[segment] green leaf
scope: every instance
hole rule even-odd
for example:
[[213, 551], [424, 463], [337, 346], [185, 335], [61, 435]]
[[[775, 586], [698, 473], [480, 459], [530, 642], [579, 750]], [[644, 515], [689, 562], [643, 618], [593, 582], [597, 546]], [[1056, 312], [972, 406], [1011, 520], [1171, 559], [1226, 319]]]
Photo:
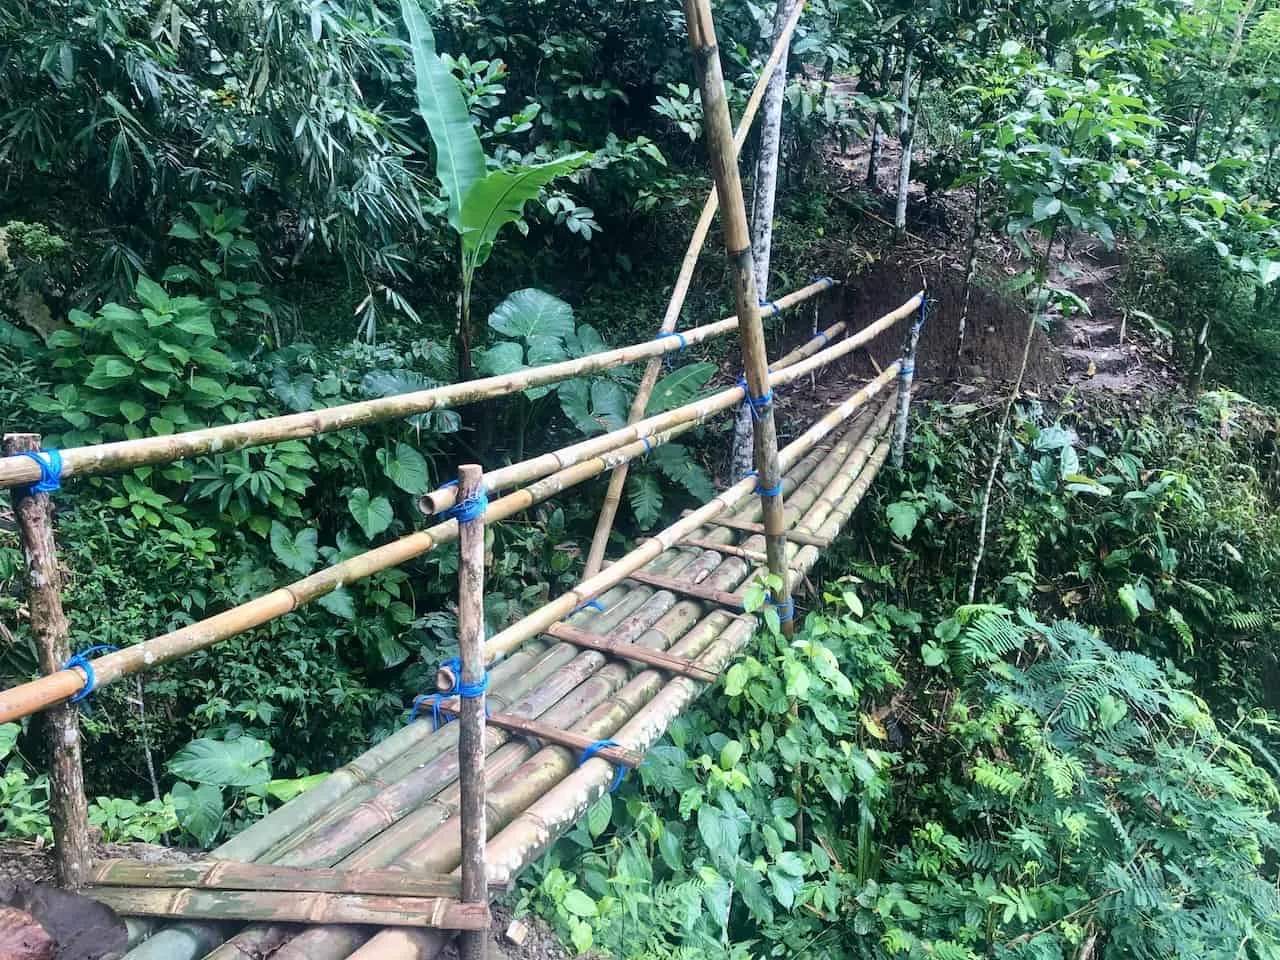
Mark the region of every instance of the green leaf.
[[146, 408], [141, 404], [135, 401], [129, 400], [122, 400], [119, 404], [119, 410], [129, 423], [134, 423], [141, 419], [147, 412]]
[[293, 378], [284, 367], [277, 367], [273, 374], [271, 391], [290, 411], [301, 412], [311, 409], [314, 403], [314, 375], [305, 373]]
[[272, 550], [277, 559], [288, 568], [303, 575], [309, 574], [318, 560], [317, 531], [313, 528], [306, 528], [294, 535], [284, 525], [277, 521], [272, 521], [269, 538]]
[[641, 529], [649, 530], [661, 515], [663, 499], [660, 487], [651, 475], [632, 473], [627, 480], [628, 497], [637, 522]]
[[593, 838], [598, 838], [608, 826], [612, 817], [612, 796], [606, 792], [588, 809], [587, 820], [588, 830]]
[[525, 203], [536, 198], [547, 184], [585, 164], [591, 157], [591, 153], [579, 152], [532, 166], [514, 167], [490, 172], [470, 186], [463, 198], [458, 227], [471, 270], [486, 262], [501, 227], [520, 218]]
[[656, 385], [646, 407], [646, 415], [657, 414], [692, 402], [706, 383], [717, 372], [718, 367], [711, 363], [695, 363], [681, 367], [660, 380]]
[[348, 498], [348, 507], [351, 514], [361, 528], [367, 539], [372, 540], [390, 526], [394, 515], [390, 504], [385, 497], [372, 498], [367, 489], [360, 487], [353, 490]]
[[194, 241], [199, 240], [200, 236], [199, 232], [190, 224], [183, 220], [175, 220], [167, 235], [181, 239]]
[[192, 312], [181, 317], [175, 321], [174, 326], [181, 330], [194, 336], [203, 336], [216, 337], [216, 331], [207, 313], [196, 313]]
[[336, 616], [349, 621], [355, 619], [356, 613], [353, 599], [350, 593], [344, 586], [321, 597], [316, 601], [318, 605]]
[[647, 458], [648, 462], [658, 469], [667, 479], [682, 486], [695, 498], [704, 502], [713, 498], [716, 493], [715, 486], [705, 468], [694, 460], [692, 452], [683, 445], [667, 443], [657, 447]]
[[434, 36], [422, 9], [415, 0], [401, 0], [401, 10], [408, 29], [415, 74], [418, 106], [433, 142], [436, 154], [436, 174], [448, 199], [450, 224], [460, 233], [464, 231], [461, 213], [464, 200], [485, 173], [485, 159], [481, 142], [474, 128], [461, 87], [449, 68], [436, 53]]
[[903, 501], [897, 501], [886, 506], [886, 517], [895, 536], [902, 540], [908, 540], [913, 532], [921, 515], [919, 507], [914, 503]]
[[574, 317], [572, 308], [569, 304], [547, 292], [534, 288], [524, 288], [511, 293], [489, 316], [488, 325], [503, 336], [519, 339], [527, 339], [537, 336], [568, 337], [574, 335]]
[[0, 759], [7, 757], [16, 745], [21, 728], [19, 724], [15, 723], [0, 724]]
[[595, 901], [585, 893], [575, 888], [566, 892], [560, 904], [566, 911], [575, 916], [584, 917], [595, 917], [597, 913], [597, 907]]
[[201, 784], [195, 787], [183, 782], [177, 782], [171, 792], [176, 817], [181, 828], [203, 847], [210, 847], [218, 836], [224, 814], [224, 805], [220, 788], [211, 784]]
[[520, 343], [504, 341], [496, 344], [482, 352], [478, 352], [477, 367], [486, 376], [500, 376], [515, 372], [524, 368], [524, 350]]
[[1130, 584], [1124, 584], [1117, 591], [1117, 598], [1131, 621], [1136, 621], [1139, 617], [1140, 613], [1137, 595], [1134, 585]]
[[1062, 210], [1062, 203], [1058, 198], [1048, 195], [1042, 195], [1037, 197], [1033, 204], [1033, 218], [1035, 222], [1041, 222], [1057, 215]]
[[135, 293], [140, 300], [158, 313], [168, 312], [170, 305], [170, 299], [164, 289], [143, 274], [139, 274], [135, 287]]
[[268, 795], [283, 803], [286, 803], [323, 782], [330, 775], [326, 772], [322, 772], [298, 778], [272, 780], [267, 784], [266, 791]]
[[185, 746], [168, 762], [168, 768], [176, 777], [202, 784], [245, 787], [266, 783], [270, 778], [269, 768], [265, 761], [275, 753], [269, 742], [250, 737], [243, 736], [233, 740], [195, 739]]
[[424, 457], [414, 447], [404, 442], [397, 442], [393, 455], [385, 449], [378, 449], [376, 456], [386, 475], [396, 486], [408, 493], [418, 495], [426, 491], [428, 483], [428, 468]]

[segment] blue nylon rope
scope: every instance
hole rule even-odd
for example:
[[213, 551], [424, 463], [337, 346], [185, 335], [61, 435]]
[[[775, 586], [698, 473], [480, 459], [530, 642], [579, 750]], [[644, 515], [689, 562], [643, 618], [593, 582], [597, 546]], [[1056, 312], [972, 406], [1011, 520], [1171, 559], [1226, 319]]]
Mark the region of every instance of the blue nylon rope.
[[646, 453], [652, 453], [653, 448], [649, 438], [647, 437], [642, 437], [641, 439], [643, 444], [645, 448]]
[[[597, 755], [600, 750], [609, 747], [616, 747], [620, 746], [617, 742], [611, 739], [597, 740], [585, 748], [582, 753], [579, 760], [579, 767]], [[621, 784], [626, 774], [626, 767], [618, 764], [614, 778], [609, 789], [610, 794], [615, 792]]]
[[756, 493], [761, 495], [774, 497], [780, 495], [782, 491], [782, 483], [781, 479], [774, 487], [768, 488], [761, 487], [758, 471], [752, 470], [743, 477], [756, 477]]
[[794, 599], [789, 596], [785, 602], [778, 602], [771, 597], [766, 601], [768, 605], [775, 607], [779, 612], [779, 622], [784, 623], [792, 621], [795, 616], [795, 608]]
[[[457, 519], [460, 523], [474, 520], [482, 516], [487, 509], [489, 503], [487, 490], [481, 485], [473, 496], [458, 500], [453, 506], [442, 512], [441, 516], [445, 519]], [[456, 486], [458, 481], [453, 481], [449, 486]]]
[[758, 298], [758, 305], [761, 307], [767, 307], [771, 308], [773, 316], [776, 317], [780, 315], [780, 310], [776, 303], [770, 300], [767, 300], [763, 298]]
[[824, 331], [816, 335], [821, 338], [823, 342], [823, 348], [830, 344], [830, 338], [827, 333]]
[[753, 420], [760, 421], [764, 416], [773, 402], [775, 392], [769, 388], [762, 396], [752, 396], [745, 375], [738, 378], [737, 385], [746, 393], [746, 401], [749, 405]]
[[433, 727], [433, 732], [456, 718], [442, 712], [440, 708], [442, 702], [446, 699], [446, 695], [439, 693], [415, 696], [407, 719], [406, 724], [414, 722], [424, 706], [430, 704]]
[[79, 668], [85, 675], [85, 684], [82, 689], [69, 699], [68, 703], [80, 703], [93, 693], [96, 687], [96, 676], [89, 657], [100, 652], [115, 652], [120, 648], [110, 645], [95, 645], [74, 654], [63, 664], [62, 670]]
[[834, 281], [832, 277], [828, 276], [815, 276], [812, 282], [816, 283], [819, 282], [825, 282], [828, 287], [834, 285]]
[[462, 662], [460, 657], [452, 657], [442, 661], [441, 668], [449, 669], [455, 678], [453, 687], [446, 693], [455, 694], [464, 699], [478, 699], [489, 689], [489, 676], [486, 670], [480, 680], [473, 683], [463, 683], [462, 678]]
[[593, 599], [585, 602], [576, 608], [573, 612], [575, 614], [590, 608], [602, 613], [606, 612], [605, 606], [597, 599]]
[[921, 302], [917, 319], [914, 326], [917, 333], [922, 330], [927, 320], [928, 314], [928, 299], [926, 295]]
[[679, 351], [687, 349], [688, 345], [686, 338], [683, 333], [673, 331], [671, 332], [661, 332], [654, 337], [655, 340], [671, 337], [675, 337], [679, 339], [680, 343]]
[[40, 479], [26, 488], [29, 494], [51, 493], [60, 489], [60, 484], [63, 468], [62, 456], [57, 448], [48, 448], [38, 451], [24, 451], [16, 455], [32, 460], [40, 469]]

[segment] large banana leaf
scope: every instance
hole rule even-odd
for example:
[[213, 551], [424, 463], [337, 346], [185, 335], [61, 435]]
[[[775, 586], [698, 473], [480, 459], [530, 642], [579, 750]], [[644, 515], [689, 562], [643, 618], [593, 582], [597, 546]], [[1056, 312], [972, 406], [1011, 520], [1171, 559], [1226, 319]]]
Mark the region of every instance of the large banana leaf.
[[519, 166], [493, 171], [471, 185], [462, 201], [460, 230], [464, 251], [473, 271], [487, 260], [499, 231], [507, 224], [515, 221], [522, 215], [524, 204], [538, 196], [543, 187], [558, 177], [571, 172], [590, 160], [591, 153], [579, 152], [532, 166]]
[[419, 108], [436, 149], [436, 174], [448, 198], [450, 224], [461, 233], [461, 210], [464, 199], [474, 184], [485, 176], [485, 156], [458, 82], [436, 53], [434, 37], [423, 11], [415, 0], [401, 0], [402, 13], [408, 28], [416, 78], [416, 90]]

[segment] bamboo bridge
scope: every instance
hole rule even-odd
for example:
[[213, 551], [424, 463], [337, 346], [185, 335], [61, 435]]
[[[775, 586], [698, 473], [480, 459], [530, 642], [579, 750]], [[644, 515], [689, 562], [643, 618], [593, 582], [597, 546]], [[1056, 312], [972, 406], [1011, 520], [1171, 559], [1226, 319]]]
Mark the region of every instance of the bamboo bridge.
[[[10, 435], [0, 465], [0, 488], [10, 488], [28, 565], [28, 606], [44, 675], [0, 693], [0, 723], [47, 710], [52, 814], [59, 879], [112, 907], [129, 921], [131, 960], [224, 960], [271, 955], [279, 960], [434, 958], [459, 931], [464, 957], [484, 956], [491, 895], [506, 890], [662, 737], [674, 719], [749, 645], [759, 624], [747, 597], [767, 585], [768, 602], [785, 633], [794, 625], [792, 594], [840, 532], [888, 458], [902, 458], [916, 347], [927, 304], [923, 292], [860, 331], [840, 320], [772, 363], [766, 359], [762, 312], [786, 310], [830, 290], [837, 282], [826, 277], [762, 306], [756, 293], [736, 154], [772, 68], [767, 62], [734, 138], [707, 0], [688, 0], [686, 8], [716, 183], [684, 262], [667, 315], [656, 339], [514, 374], [275, 418], [88, 447], [42, 452], [34, 434]], [[436, 523], [204, 620], [100, 656], [73, 655], [61, 598], [50, 495], [62, 481], [317, 435], [490, 398], [639, 360], [648, 362], [629, 425], [494, 471], [463, 464], [456, 482], [424, 495], [419, 507]], [[456, 541], [460, 546], [458, 657], [440, 666], [437, 693], [419, 698], [407, 725], [195, 863], [174, 865], [92, 860], [87, 831], [76, 704], [95, 689], [245, 633], [348, 584]], [[483, 635], [484, 529], [609, 471], [611, 488], [583, 578], [575, 587], [492, 636]], [[604, 559], [626, 465], [711, 418], [745, 404], [752, 414], [756, 471], [618, 558]], [[891, 333], [910, 317], [902, 355], [779, 449], [772, 394]], [[745, 374], [738, 384], [671, 411], [645, 416], [645, 407], [664, 356], [736, 331]], [[736, 316], [674, 332], [695, 262], [718, 204], [734, 283]], [[775, 65], [803, 8], [801, 4], [770, 58]]]

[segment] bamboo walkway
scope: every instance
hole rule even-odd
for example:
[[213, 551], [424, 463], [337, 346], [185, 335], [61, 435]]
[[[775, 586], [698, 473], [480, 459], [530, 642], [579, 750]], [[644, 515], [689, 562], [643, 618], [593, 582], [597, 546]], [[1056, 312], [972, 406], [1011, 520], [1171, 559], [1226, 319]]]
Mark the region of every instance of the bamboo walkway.
[[[229, 960], [270, 955], [277, 960], [424, 960], [440, 953], [455, 931], [483, 927], [488, 913], [458, 899], [455, 883], [461, 855], [458, 723], [436, 724], [430, 710], [322, 782], [213, 852], [217, 864], [159, 868], [136, 864], [98, 864], [88, 893], [129, 916], [246, 917], [244, 890], [252, 889], [265, 922], [248, 925], [191, 921], [155, 930], [143, 922], [130, 924], [135, 938], [151, 934], [127, 955], [128, 960]], [[741, 591], [763, 567], [742, 557], [762, 550], [763, 536], [737, 528], [760, 520], [760, 499], [750, 496], [720, 523], [707, 524], [645, 565], [641, 577], [625, 581], [599, 597], [601, 609], [581, 609], [491, 668], [488, 700], [491, 717], [485, 732], [488, 833], [485, 855], [491, 889], [505, 890], [609, 789], [620, 768], [603, 755], [580, 764], [581, 749], [547, 739], [571, 733], [581, 742], [614, 740], [621, 765], [632, 766], [708, 684], [687, 674], [717, 675], [744, 649], [756, 627], [756, 618], [741, 611]], [[783, 479], [787, 527], [806, 540], [790, 546], [789, 577], [797, 588], [852, 514], [888, 455], [892, 398], [866, 407], [789, 467]], [[361, 890], [362, 923], [322, 922], [351, 889]], [[667, 670], [628, 658], [627, 645], [672, 658]], [[574, 642], [578, 633], [608, 641], [610, 653]]]

